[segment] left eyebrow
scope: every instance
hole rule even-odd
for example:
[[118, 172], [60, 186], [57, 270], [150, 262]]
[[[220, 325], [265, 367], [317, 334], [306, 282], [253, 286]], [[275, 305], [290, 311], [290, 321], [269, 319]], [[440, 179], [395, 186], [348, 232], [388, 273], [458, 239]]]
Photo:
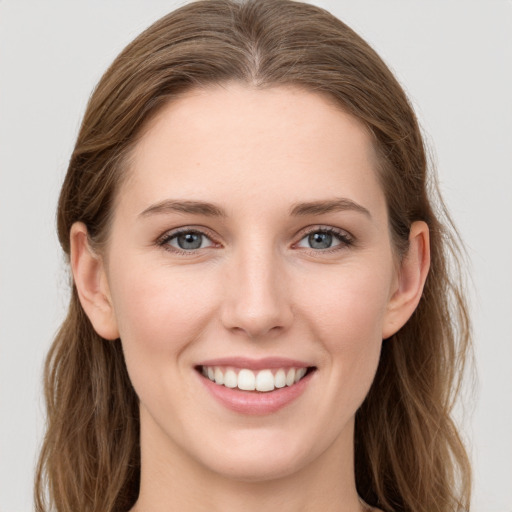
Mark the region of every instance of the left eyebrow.
[[293, 216], [320, 215], [333, 212], [342, 211], [354, 211], [363, 214], [371, 219], [371, 215], [368, 209], [357, 203], [347, 198], [339, 198], [331, 200], [324, 200], [300, 203], [293, 204], [290, 210], [290, 215]]

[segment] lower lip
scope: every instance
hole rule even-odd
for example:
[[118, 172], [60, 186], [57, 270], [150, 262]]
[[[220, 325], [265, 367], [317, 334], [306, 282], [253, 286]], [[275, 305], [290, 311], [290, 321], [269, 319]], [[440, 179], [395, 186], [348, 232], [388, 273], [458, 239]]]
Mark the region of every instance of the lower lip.
[[295, 400], [303, 393], [310, 382], [312, 375], [316, 372], [312, 371], [299, 381], [291, 386], [276, 389], [269, 392], [245, 391], [216, 384], [202, 375], [198, 374], [203, 384], [216, 400], [229, 409], [235, 412], [248, 415], [262, 415], [274, 413], [290, 404]]

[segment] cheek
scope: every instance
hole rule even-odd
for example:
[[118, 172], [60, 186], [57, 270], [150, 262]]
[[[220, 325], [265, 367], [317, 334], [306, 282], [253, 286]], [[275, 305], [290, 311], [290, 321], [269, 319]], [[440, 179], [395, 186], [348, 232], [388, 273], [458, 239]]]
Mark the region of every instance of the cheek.
[[[168, 411], [170, 396], [174, 405], [173, 410], [181, 410], [180, 403], [195, 403], [186, 384], [190, 364], [188, 347], [198, 339], [212, 317], [215, 306], [212, 300], [215, 283], [207, 283], [204, 279], [199, 281], [180, 269], [175, 269], [165, 266], [150, 268], [126, 262], [124, 268], [119, 268], [112, 274], [112, 297], [127, 369], [133, 386], [142, 404], [152, 411]], [[131, 267], [132, 272], [126, 272], [126, 266]], [[200, 292], [206, 289], [210, 290], [208, 294]], [[197, 289], [200, 281], [203, 290]]]
[[[332, 382], [337, 386], [333, 400], [344, 402], [339, 410], [356, 410], [364, 399], [373, 380], [379, 361], [382, 342], [382, 328], [389, 298], [392, 274], [382, 264], [378, 267], [370, 265], [347, 268], [324, 281], [325, 287], [320, 286], [323, 281], [317, 281], [317, 285], [308, 294], [307, 312], [309, 323], [314, 329], [313, 338], [321, 344]], [[345, 393], [339, 393], [339, 389], [345, 389]]]
[[314, 324], [319, 331], [319, 339], [328, 340], [333, 345], [329, 348], [333, 351], [348, 349], [351, 344], [355, 350], [376, 339], [380, 342], [383, 322], [387, 309], [391, 288], [390, 273], [381, 264], [380, 269], [369, 265], [363, 266], [348, 266], [337, 272], [330, 273], [324, 277], [317, 276], [315, 280], [315, 286], [308, 288], [303, 300], [308, 303], [307, 310], [314, 314]]
[[173, 358], [165, 357], [171, 355], [175, 357], [191, 342], [199, 337], [215, 306], [212, 299], [215, 295], [211, 289], [216, 284], [194, 279], [186, 272], [167, 267], [149, 268], [134, 264], [129, 266], [140, 271], [127, 272], [126, 268], [118, 267], [111, 275], [113, 303], [119, 330], [128, 364], [130, 360], [151, 359], [161, 365], [163, 361], [171, 362]]

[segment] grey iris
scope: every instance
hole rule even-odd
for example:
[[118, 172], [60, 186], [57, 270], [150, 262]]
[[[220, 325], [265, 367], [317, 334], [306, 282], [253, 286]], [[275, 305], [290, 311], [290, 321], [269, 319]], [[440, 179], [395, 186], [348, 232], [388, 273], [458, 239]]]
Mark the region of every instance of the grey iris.
[[185, 233], [177, 236], [177, 240], [178, 246], [182, 249], [186, 249], [191, 250], [200, 248], [202, 243], [202, 235], [198, 233]]
[[330, 248], [332, 244], [332, 240], [333, 236], [329, 233], [316, 232], [308, 235], [308, 241], [311, 247], [315, 249], [325, 249]]

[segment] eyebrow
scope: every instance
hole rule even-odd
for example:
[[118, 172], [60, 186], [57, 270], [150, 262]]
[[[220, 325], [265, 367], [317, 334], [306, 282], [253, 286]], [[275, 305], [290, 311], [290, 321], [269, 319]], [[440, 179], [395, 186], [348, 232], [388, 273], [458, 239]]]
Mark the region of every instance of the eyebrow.
[[290, 216], [296, 216], [319, 215], [340, 211], [354, 211], [363, 214], [371, 219], [371, 215], [368, 209], [357, 203], [347, 198], [338, 198], [331, 200], [324, 200], [301, 203], [297, 203], [290, 208]]
[[221, 208], [211, 203], [199, 201], [193, 201], [189, 200], [185, 201], [181, 200], [165, 200], [148, 207], [139, 215], [145, 217], [153, 214], [170, 213], [175, 212], [217, 217], [226, 217], [225, 211]]
[[[145, 217], [156, 214], [174, 213], [172, 212], [202, 215], [212, 217], [227, 217], [226, 213], [221, 207], [209, 202], [186, 200], [176, 200], [168, 199], [155, 204], [145, 209], [139, 216]], [[371, 214], [366, 208], [355, 202], [346, 198], [338, 198], [331, 200], [325, 200], [297, 203], [293, 205], [290, 210], [290, 215], [295, 217], [299, 216], [320, 215], [340, 211], [353, 211], [361, 213], [371, 218]]]

